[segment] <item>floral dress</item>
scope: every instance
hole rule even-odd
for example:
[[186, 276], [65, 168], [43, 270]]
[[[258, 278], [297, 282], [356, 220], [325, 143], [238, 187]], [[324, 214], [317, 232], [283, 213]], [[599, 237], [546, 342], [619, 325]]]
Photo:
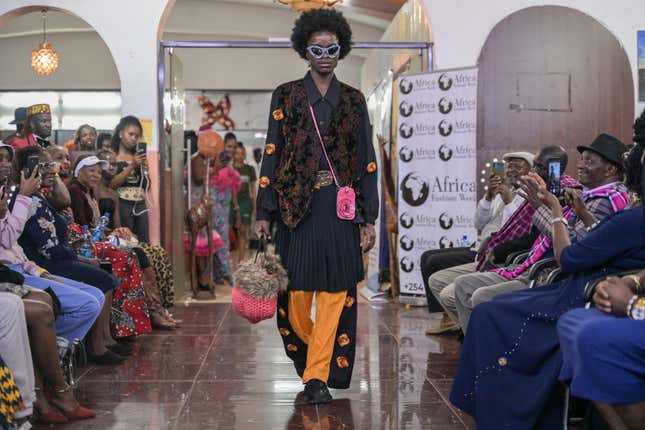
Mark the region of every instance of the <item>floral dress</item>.
[[232, 286], [232, 262], [230, 252], [229, 219], [231, 207], [231, 202], [233, 198], [241, 188], [241, 179], [239, 173], [230, 167], [224, 167], [210, 178], [209, 185], [213, 207], [212, 212], [214, 227], [225, 245], [216, 251], [215, 258], [213, 276], [214, 280], [219, 283], [223, 280], [228, 281]]

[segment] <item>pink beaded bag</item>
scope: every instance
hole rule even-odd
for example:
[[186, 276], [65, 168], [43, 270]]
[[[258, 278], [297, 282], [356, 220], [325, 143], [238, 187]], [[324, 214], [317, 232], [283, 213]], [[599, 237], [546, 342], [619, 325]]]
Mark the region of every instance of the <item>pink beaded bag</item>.
[[238, 267], [234, 274], [236, 284], [233, 288], [232, 295], [232, 309], [240, 316], [254, 324], [273, 317], [276, 311], [278, 294], [286, 291], [288, 283], [287, 273], [281, 263], [279, 256], [272, 252], [267, 251], [265, 238], [262, 238], [258, 245], [258, 251], [255, 257], [244, 261]]

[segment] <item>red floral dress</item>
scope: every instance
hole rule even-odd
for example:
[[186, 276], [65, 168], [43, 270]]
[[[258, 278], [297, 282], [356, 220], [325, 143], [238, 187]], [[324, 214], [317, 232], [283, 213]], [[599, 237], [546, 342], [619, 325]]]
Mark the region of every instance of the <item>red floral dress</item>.
[[105, 242], [94, 243], [94, 250], [96, 257], [102, 261], [111, 263], [113, 274], [119, 278], [121, 285], [114, 291], [110, 319], [112, 335], [116, 338], [135, 336], [145, 334], [152, 330], [149, 313], [145, 301], [145, 294], [142, 277], [142, 273], [134, 254], [120, 251], [112, 244]]

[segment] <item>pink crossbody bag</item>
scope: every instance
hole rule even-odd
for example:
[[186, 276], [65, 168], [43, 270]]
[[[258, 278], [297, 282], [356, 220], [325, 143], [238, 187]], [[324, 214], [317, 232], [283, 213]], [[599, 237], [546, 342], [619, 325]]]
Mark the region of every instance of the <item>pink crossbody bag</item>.
[[338, 218], [344, 220], [354, 220], [356, 215], [356, 198], [354, 189], [349, 186], [340, 187], [339, 183], [332, 165], [327, 153], [314, 111], [310, 103], [309, 108], [324, 155], [331, 172], [333, 179], [338, 191], [337, 193], [336, 210]]

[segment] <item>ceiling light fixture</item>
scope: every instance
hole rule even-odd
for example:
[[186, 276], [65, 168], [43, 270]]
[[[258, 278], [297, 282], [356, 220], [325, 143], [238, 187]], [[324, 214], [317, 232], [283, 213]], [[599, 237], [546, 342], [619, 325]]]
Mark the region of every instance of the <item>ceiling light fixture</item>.
[[57, 53], [46, 40], [46, 17], [47, 9], [42, 9], [43, 23], [43, 42], [39, 44], [38, 48], [32, 51], [31, 60], [31, 68], [37, 73], [43, 75], [48, 75], [56, 71], [59, 65], [59, 58]]
[[294, 10], [299, 12], [303, 12], [312, 9], [328, 9], [332, 8], [336, 4], [341, 2], [344, 0], [274, 0], [274, 2], [290, 6]]

